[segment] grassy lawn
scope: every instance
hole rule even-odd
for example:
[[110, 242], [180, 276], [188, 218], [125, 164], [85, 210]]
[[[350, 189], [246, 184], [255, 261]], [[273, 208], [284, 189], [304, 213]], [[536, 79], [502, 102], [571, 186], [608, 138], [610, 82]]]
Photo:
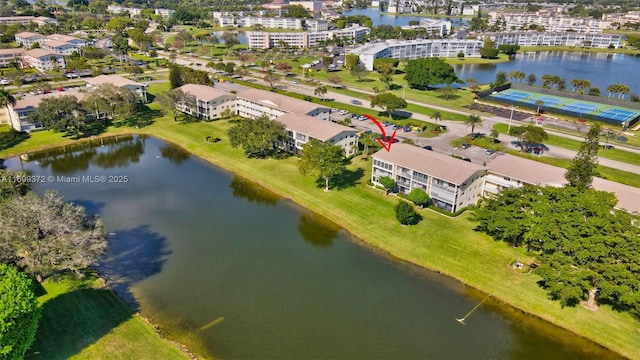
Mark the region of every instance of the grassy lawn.
[[28, 353], [28, 359], [178, 359], [188, 359], [188, 356], [169, 341], [158, 336], [153, 327], [131, 311], [130, 307], [112, 291], [105, 288], [101, 280], [93, 276], [78, 279], [72, 276], [66, 276], [58, 281], [48, 280], [43, 283], [43, 294], [38, 299], [43, 312], [35, 342]]
[[[230, 148], [227, 132], [230, 126], [226, 121], [210, 122], [176, 123], [168, 116], [162, 116], [151, 125], [137, 129], [122, 127], [108, 131], [129, 131], [153, 135], [181, 146], [197, 156], [250, 179], [334, 221], [365, 243], [380, 249], [391, 256], [449, 275], [486, 293], [491, 293], [494, 298], [591, 339], [630, 358], [640, 358], [640, 349], [637, 345], [638, 321], [632, 314], [615, 312], [603, 305], [598, 312], [592, 312], [580, 307], [562, 309], [559, 303], [551, 301], [536, 282], [539, 278], [535, 274], [525, 276], [509, 269], [507, 265], [519, 258], [521, 262], [530, 263], [535, 259], [523, 249], [514, 249], [473, 230], [475, 225], [469, 212], [457, 218], [446, 217], [429, 210], [419, 210], [424, 218], [417, 226], [400, 227], [394, 215], [393, 207], [397, 199], [367, 185], [372, 159], [354, 158], [348, 166], [352, 181], [325, 193], [313, 178], [300, 175], [295, 157], [282, 160], [266, 159], [245, 159], [241, 149]], [[208, 136], [220, 137], [222, 141], [208, 145], [204, 140]], [[33, 139], [25, 140], [25, 148]], [[155, 110], [155, 103], [149, 107]]]
[[509, 62], [509, 56], [505, 54], [500, 53], [496, 59], [490, 59], [478, 57], [464, 58], [441, 58], [445, 61], [451, 65], [466, 64], [490, 64], [504, 62]]

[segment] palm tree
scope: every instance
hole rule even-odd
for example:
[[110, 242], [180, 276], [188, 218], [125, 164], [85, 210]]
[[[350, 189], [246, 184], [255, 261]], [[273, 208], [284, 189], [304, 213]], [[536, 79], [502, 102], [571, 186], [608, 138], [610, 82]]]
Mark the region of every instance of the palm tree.
[[536, 114], [540, 114], [540, 110], [541, 108], [544, 104], [545, 103], [541, 100], [537, 100], [535, 103], [537, 107], [537, 111]]
[[442, 120], [442, 114], [440, 112], [436, 111], [431, 116], [431, 120], [432, 118], [437, 125], [438, 120], [439, 121]]
[[490, 135], [493, 140], [494, 143], [496, 143], [499, 136], [499, 133], [497, 129], [493, 128], [492, 129]]
[[615, 139], [617, 136], [616, 132], [610, 129], [606, 129], [601, 135], [603, 135], [605, 139], [605, 144], [604, 148], [605, 150], [609, 148], [608, 144], [609, 140]]
[[471, 126], [471, 134], [475, 133], [475, 127], [478, 126], [482, 125], [483, 121], [481, 117], [480, 116], [475, 114], [470, 114], [464, 121], [464, 122], [467, 126], [467, 127]]
[[3, 85], [0, 89], [0, 106], [6, 107], [8, 112], [9, 105], [14, 106], [15, 106], [16, 102], [16, 98], [7, 90], [6, 90]]
[[324, 96], [326, 95], [328, 91], [326, 87], [326, 86], [323, 85], [318, 87], [314, 90], [314, 94], [321, 97], [324, 101]]

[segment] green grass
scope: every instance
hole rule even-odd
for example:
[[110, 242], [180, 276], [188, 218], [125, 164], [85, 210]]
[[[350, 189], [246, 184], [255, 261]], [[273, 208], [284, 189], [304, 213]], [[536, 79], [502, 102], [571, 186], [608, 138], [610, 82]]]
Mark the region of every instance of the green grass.
[[[149, 134], [172, 142], [204, 159], [257, 182], [283, 196], [334, 221], [367, 244], [380, 249], [391, 256], [444, 273], [484, 292], [493, 294], [494, 298], [593, 340], [630, 358], [640, 358], [640, 349], [637, 345], [638, 321], [631, 314], [615, 312], [603, 305], [598, 312], [592, 312], [580, 307], [563, 309], [557, 302], [553, 302], [537, 284], [536, 274], [525, 276], [510, 270], [507, 265], [517, 259], [528, 264], [535, 259], [523, 249], [516, 249], [492, 240], [483, 234], [476, 232], [469, 213], [456, 218], [449, 218], [428, 210], [420, 210], [424, 218], [417, 226], [400, 227], [394, 215], [393, 206], [397, 201], [394, 196], [385, 196], [382, 192], [367, 185], [371, 169], [371, 159], [353, 158], [349, 167], [350, 171], [364, 174], [353, 186], [342, 189], [334, 189], [327, 193], [317, 186], [315, 179], [300, 175], [295, 158], [280, 160], [268, 159], [258, 160], [245, 158], [241, 149], [230, 148], [227, 133], [230, 125], [225, 121], [205, 123], [175, 123], [167, 115], [148, 126], [137, 130], [128, 128], [132, 132]], [[220, 137], [222, 141], [208, 145], [204, 140], [208, 136]]]
[[59, 280], [46, 280], [43, 285], [44, 294], [38, 299], [43, 312], [35, 342], [28, 353], [27, 359], [188, 359], [187, 355], [169, 341], [158, 336], [153, 327], [131, 311], [130, 307], [112, 291], [104, 288], [103, 281], [91, 275], [82, 279], [66, 276]]
[[508, 55], [500, 53], [496, 59], [491, 59], [478, 57], [464, 58], [456, 58], [458, 57], [453, 58], [449, 57], [450, 58], [442, 58], [443, 60], [451, 65], [466, 64], [492, 64], [496, 63], [507, 62], [510, 60]]
[[635, 50], [620, 48], [617, 49], [587, 48], [568, 46], [524, 46], [518, 51], [522, 52], [545, 51], [561, 51], [584, 52], [611, 53], [634, 54], [639, 54], [640, 52], [639, 50]]

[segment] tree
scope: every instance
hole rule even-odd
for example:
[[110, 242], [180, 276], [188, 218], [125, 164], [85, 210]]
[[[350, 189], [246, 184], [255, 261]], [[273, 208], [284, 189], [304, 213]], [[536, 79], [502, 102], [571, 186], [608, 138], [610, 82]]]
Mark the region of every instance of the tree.
[[419, 215], [416, 211], [413, 206], [403, 200], [399, 200], [397, 204], [393, 207], [396, 215], [397, 220], [403, 225], [413, 225], [418, 223], [420, 219]]
[[425, 90], [440, 84], [450, 85], [454, 83], [462, 83], [461, 79], [458, 79], [452, 66], [447, 63], [443, 60], [439, 58], [423, 58], [421, 59], [409, 60], [405, 68], [405, 79], [411, 88]]
[[81, 270], [96, 262], [106, 249], [107, 243], [101, 220], [96, 216], [87, 215], [83, 207], [64, 202], [62, 197], [55, 192], [47, 191], [42, 197], [32, 192], [21, 197], [17, 197], [6, 203], [0, 210], [0, 242], [9, 243], [14, 250], [15, 262], [35, 277], [38, 282], [42, 282], [44, 278], [57, 272], [66, 271], [72, 271], [79, 275]]
[[318, 96], [320, 96], [324, 101], [324, 96], [326, 95], [328, 91], [326, 86], [323, 85], [316, 88], [315, 87], [314, 94]]
[[373, 133], [361, 133], [358, 139], [359, 143], [363, 144], [364, 148], [363, 150], [363, 154], [365, 157], [370, 154], [369, 153], [369, 147], [370, 147], [374, 146], [376, 142]]
[[539, 99], [537, 100], [536, 100], [535, 104], [537, 107], [536, 114], [539, 115], [541, 109], [545, 102]]
[[335, 75], [333, 75], [329, 77], [327, 81], [332, 84], [333, 84], [335, 88], [337, 88], [341, 87], [342, 81], [342, 80], [339, 76]]
[[287, 73], [291, 70], [291, 66], [287, 63], [285, 62], [281, 62], [277, 64], [276, 65], [276, 69], [286, 74]]
[[369, 74], [369, 70], [362, 64], [358, 63], [350, 69], [350, 72], [351, 76], [355, 77], [359, 80], [357, 81], [361, 81]]
[[115, 17], [110, 20], [105, 26], [105, 27], [107, 31], [114, 32], [123, 36], [126, 35], [125, 29], [130, 26], [132, 25], [132, 20], [128, 18], [122, 17]]
[[314, 138], [303, 146], [302, 155], [299, 162], [299, 170], [303, 175], [312, 174], [325, 180], [325, 191], [329, 191], [329, 182], [331, 178], [342, 173], [345, 167], [344, 163], [345, 153], [342, 147], [335, 146], [328, 143], [322, 142]]
[[533, 86], [536, 83], [537, 79], [536, 75], [532, 73], [527, 76], [527, 83], [529, 86]]
[[275, 88], [275, 84], [279, 81], [280, 81], [281, 77], [279, 75], [272, 73], [268, 73], [268, 74], [264, 76], [263, 80], [269, 83], [272, 90]]
[[393, 76], [395, 73], [395, 69], [392, 64], [386, 63], [382, 63], [378, 65], [377, 71], [379, 72], [380, 76], [380, 80], [384, 83], [385, 83], [387, 89], [390, 89], [390, 85], [393, 80]]
[[184, 83], [182, 80], [182, 74], [181, 67], [175, 64], [170, 64], [169, 67], [169, 77], [171, 88], [174, 89], [181, 87]]
[[172, 113], [174, 121], [176, 121], [181, 108], [184, 109], [191, 109], [196, 107], [196, 101], [195, 97], [178, 89], [174, 89], [165, 92], [159, 95], [157, 100], [161, 108], [167, 111]]
[[481, 126], [483, 122], [482, 118], [478, 115], [474, 114], [470, 114], [464, 121], [464, 123], [468, 126], [466, 127], [471, 127], [471, 133], [475, 133], [475, 127], [477, 126]]
[[426, 192], [421, 188], [413, 188], [408, 195], [408, 199], [421, 208], [425, 206], [428, 206], [430, 202], [430, 198]]
[[287, 135], [284, 125], [278, 122], [270, 120], [266, 115], [253, 119], [245, 119], [238, 122], [229, 129], [228, 133], [232, 147], [236, 148], [242, 146], [246, 157], [265, 158], [276, 153], [285, 140]]
[[601, 134], [605, 139], [605, 144], [603, 147], [603, 149], [609, 149], [609, 147], [608, 145], [610, 140], [616, 139], [617, 135], [616, 132], [610, 129], [605, 129]]
[[387, 193], [393, 192], [395, 189], [395, 182], [391, 177], [385, 176], [381, 176], [383, 177], [379, 177], [378, 181], [387, 191]]
[[499, 51], [498, 49], [491, 47], [485, 47], [487, 46], [480, 48], [480, 54], [482, 58], [494, 59], [498, 57]]
[[520, 46], [518, 45], [510, 45], [504, 44], [506, 45], [500, 45], [498, 46], [498, 50], [508, 55], [515, 55], [520, 48]]
[[303, 5], [295, 4], [293, 5], [286, 5], [281, 8], [287, 12], [284, 13], [284, 17], [291, 18], [311, 18], [311, 16]]
[[241, 44], [236, 34], [232, 32], [225, 32], [219, 37], [225, 42], [225, 46], [230, 47]]
[[345, 57], [345, 64], [344, 64], [347, 69], [353, 69], [359, 62], [359, 56], [355, 54], [347, 54]]
[[322, 66], [326, 69], [324, 70], [328, 71], [328, 67], [333, 63], [333, 57], [329, 56], [323, 56], [322, 59]]
[[599, 96], [601, 95], [601, 91], [599, 87], [595, 86], [591, 87], [589, 87], [588, 91], [588, 95], [595, 96]]
[[16, 98], [7, 90], [6, 90], [4, 86], [0, 87], [0, 106], [6, 108], [8, 113], [8, 107], [11, 106], [15, 106], [16, 104]]
[[384, 93], [376, 96], [371, 100], [371, 108], [378, 106], [384, 108], [389, 117], [392, 118], [395, 110], [403, 109], [407, 107], [407, 102], [403, 99], [393, 94], [389, 93]]
[[508, 83], [507, 74], [507, 73], [503, 71], [500, 71], [495, 74], [495, 79], [494, 86], [499, 86]]
[[442, 115], [439, 111], [435, 111], [431, 116], [431, 118], [437, 125], [437, 122], [442, 120]]
[[597, 167], [597, 154], [599, 146], [599, 138], [601, 130], [599, 124], [594, 124], [590, 129], [585, 138], [585, 141], [582, 143], [579, 151], [574, 158], [571, 164], [565, 173], [565, 177], [571, 186], [580, 189], [586, 189], [590, 186]]
[[0, 263], [0, 357], [4, 359], [23, 359], [34, 340], [38, 326], [38, 321], [40, 317], [40, 310], [35, 292], [33, 281], [23, 273], [19, 271], [13, 266]]
[[80, 136], [85, 131], [86, 121], [86, 115], [76, 97], [69, 95], [64, 96], [45, 98], [40, 101], [37, 111], [30, 114], [32, 121], [39, 122], [51, 129], [58, 132], [66, 132], [70, 135]]
[[516, 136], [521, 143], [521, 151], [526, 152], [532, 144], [540, 144], [544, 142], [548, 138], [548, 134], [544, 130], [543, 128], [533, 125], [526, 125], [528, 126], [512, 127], [509, 134], [509, 135]]
[[466, 82], [469, 86], [469, 87], [472, 91], [476, 91], [481, 88], [480, 87], [477, 79], [475, 78], [468, 78], [467, 77]]

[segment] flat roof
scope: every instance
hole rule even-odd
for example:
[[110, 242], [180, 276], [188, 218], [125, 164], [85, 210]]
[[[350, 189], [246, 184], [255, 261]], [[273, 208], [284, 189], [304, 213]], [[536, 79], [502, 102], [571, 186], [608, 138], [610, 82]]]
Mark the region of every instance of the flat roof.
[[355, 134], [357, 132], [355, 129], [311, 116], [287, 113], [278, 117], [275, 120], [285, 125], [285, 128], [305, 134], [311, 137], [322, 141], [326, 141], [339, 134], [345, 132], [351, 132]]
[[234, 95], [227, 91], [204, 85], [196, 84], [186, 84], [178, 88], [185, 93], [192, 95], [198, 99], [203, 101], [208, 102], [217, 98], [221, 96], [230, 95]]
[[415, 45], [422, 44], [438, 43], [440, 44], [444, 43], [459, 42], [467, 43], [471, 42], [475, 43], [482, 44], [482, 41], [478, 40], [456, 39], [422, 39], [418, 40], [387, 40], [383, 42], [368, 44], [362, 46], [354, 49], [349, 52], [355, 54], [370, 55], [374, 55], [388, 48], [399, 46]]
[[126, 78], [122, 76], [118, 75], [100, 75], [93, 78], [86, 79], [87, 83], [95, 86], [105, 84], [110, 84], [114, 85], [118, 87], [129, 86], [143, 86], [142, 84]]
[[270, 91], [250, 88], [250, 89], [245, 90], [238, 93], [238, 98], [244, 99], [265, 105], [273, 108], [277, 108], [286, 112], [297, 114], [307, 114], [320, 108], [329, 110], [329, 108], [325, 107], [306, 101], [293, 98]]
[[375, 153], [372, 157], [385, 161], [397, 164], [401, 166], [415, 170], [458, 185], [462, 184], [479, 171], [486, 171], [487, 167], [461, 160], [454, 157], [423, 149], [414, 145], [400, 143], [392, 144], [390, 151], [382, 149]]

